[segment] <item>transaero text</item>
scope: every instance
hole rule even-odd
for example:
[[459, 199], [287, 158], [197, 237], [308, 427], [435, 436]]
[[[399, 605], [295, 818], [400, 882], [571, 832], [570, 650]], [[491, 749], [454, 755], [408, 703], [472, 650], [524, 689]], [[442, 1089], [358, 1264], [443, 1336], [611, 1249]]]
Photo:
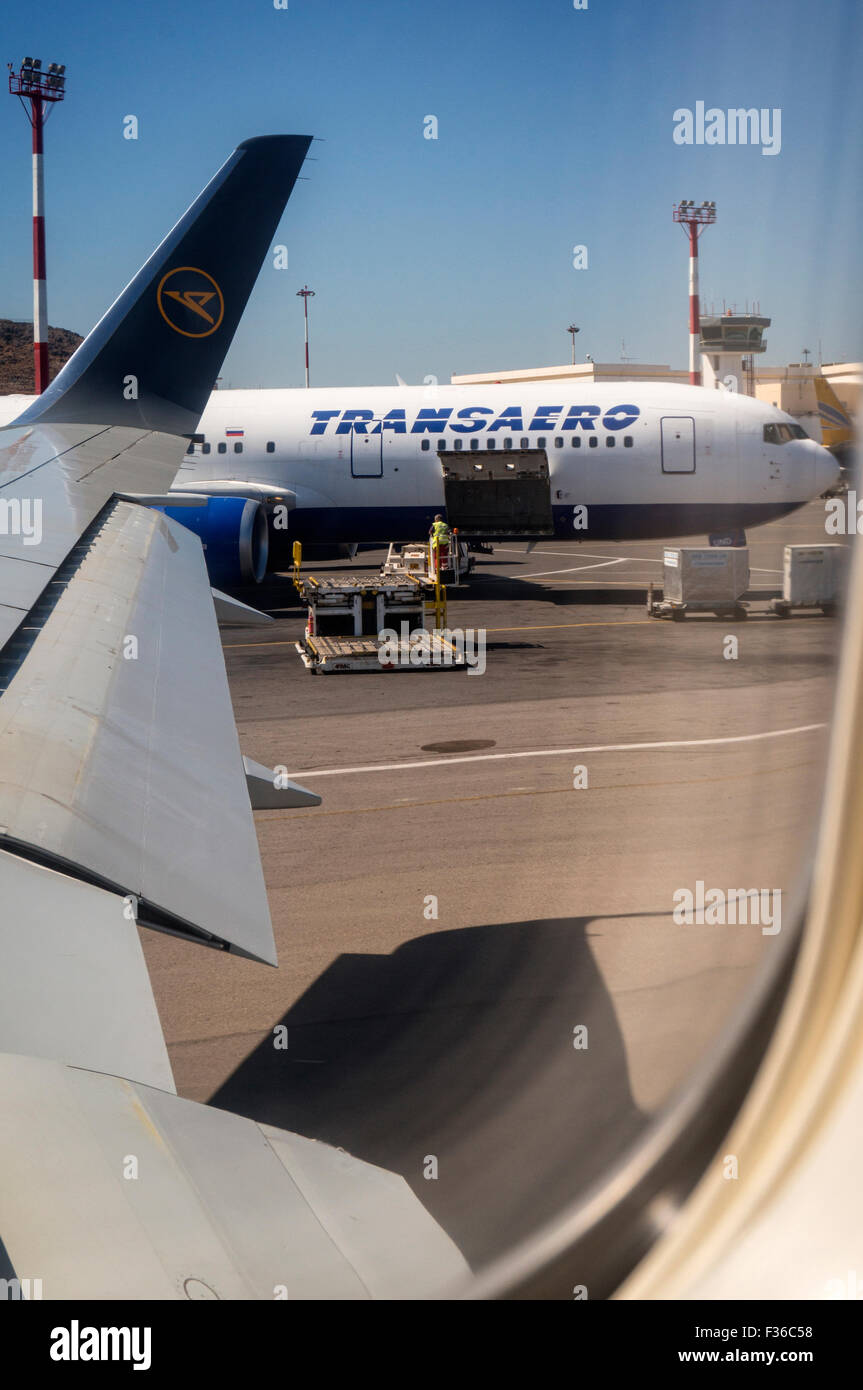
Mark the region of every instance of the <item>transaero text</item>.
[[451, 432], [464, 433], [504, 431], [508, 432], [594, 430], [598, 427], [616, 431], [631, 427], [639, 417], [640, 409], [632, 404], [620, 404], [604, 411], [599, 406], [587, 404], [567, 407], [560, 405], [539, 406], [532, 414], [517, 404], [498, 411], [484, 406], [422, 408], [409, 418], [404, 408], [393, 408], [383, 416], [365, 408], [316, 410], [311, 412], [310, 434], [379, 434], [386, 430], [399, 434], [414, 434]]

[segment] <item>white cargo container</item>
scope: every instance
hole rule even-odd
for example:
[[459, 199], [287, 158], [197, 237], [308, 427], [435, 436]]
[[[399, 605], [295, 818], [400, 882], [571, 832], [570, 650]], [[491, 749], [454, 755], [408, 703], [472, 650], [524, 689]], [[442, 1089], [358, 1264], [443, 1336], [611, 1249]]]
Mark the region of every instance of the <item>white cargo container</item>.
[[787, 545], [784, 549], [783, 584], [782, 598], [774, 600], [770, 607], [780, 616], [786, 616], [793, 607], [819, 607], [827, 614], [834, 612], [841, 598], [845, 581], [848, 548], [840, 544], [830, 543], [822, 545]]
[[658, 616], [682, 617], [687, 611], [708, 611], [745, 617], [747, 612], [740, 602], [749, 585], [749, 553], [746, 547], [678, 547], [664, 549], [663, 584], [663, 600], [658, 603], [649, 602], [650, 612]]

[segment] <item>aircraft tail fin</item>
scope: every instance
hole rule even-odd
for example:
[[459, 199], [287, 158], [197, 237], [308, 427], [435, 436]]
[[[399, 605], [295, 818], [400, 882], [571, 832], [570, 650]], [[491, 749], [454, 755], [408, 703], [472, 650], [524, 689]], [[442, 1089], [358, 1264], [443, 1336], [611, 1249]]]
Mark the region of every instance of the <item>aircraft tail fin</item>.
[[308, 136], [263, 136], [240, 144], [84, 341], [50, 386], [14, 423], [96, 423], [147, 428], [180, 435], [194, 431], [217, 376], [311, 142]]
[[822, 442], [826, 448], [834, 448], [838, 445], [850, 443], [854, 437], [853, 423], [848, 413], [842, 405], [830, 384], [822, 375], [816, 375], [814, 379], [815, 390], [822, 433]]

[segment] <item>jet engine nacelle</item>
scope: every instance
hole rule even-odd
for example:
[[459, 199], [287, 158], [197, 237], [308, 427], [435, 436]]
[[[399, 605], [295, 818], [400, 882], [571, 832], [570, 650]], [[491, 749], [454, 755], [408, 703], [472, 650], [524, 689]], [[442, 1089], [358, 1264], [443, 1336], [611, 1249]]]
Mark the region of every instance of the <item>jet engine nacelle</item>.
[[210, 581], [217, 588], [232, 588], [260, 583], [266, 575], [269, 550], [269, 534], [266, 508], [261, 501], [242, 497], [213, 496], [207, 503], [196, 506], [166, 506], [159, 509], [198, 535], [202, 542]]

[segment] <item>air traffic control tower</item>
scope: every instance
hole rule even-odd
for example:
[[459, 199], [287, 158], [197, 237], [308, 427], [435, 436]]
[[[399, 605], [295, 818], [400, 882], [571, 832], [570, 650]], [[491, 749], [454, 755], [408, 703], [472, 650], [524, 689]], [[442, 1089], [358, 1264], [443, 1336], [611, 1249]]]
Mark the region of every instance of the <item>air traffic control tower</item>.
[[721, 315], [700, 316], [702, 379], [704, 386], [735, 391], [750, 395], [755, 395], [755, 355], [766, 351], [765, 332], [772, 320], [755, 313], [737, 314], [730, 309]]

